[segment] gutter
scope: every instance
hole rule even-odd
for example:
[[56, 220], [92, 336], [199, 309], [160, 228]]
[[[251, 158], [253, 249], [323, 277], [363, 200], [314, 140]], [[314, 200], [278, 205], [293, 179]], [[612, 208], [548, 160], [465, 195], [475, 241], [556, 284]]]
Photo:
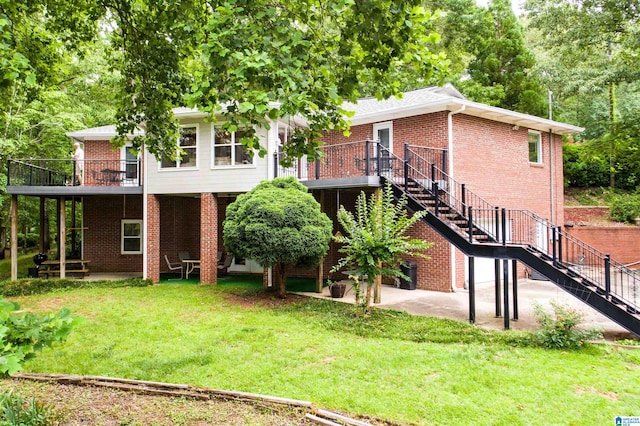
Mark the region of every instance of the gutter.
[[[461, 113], [466, 109], [466, 105], [462, 104], [459, 109], [450, 111], [447, 116], [448, 138], [448, 173], [451, 179], [453, 179], [454, 172], [453, 161], [453, 115]], [[454, 293], [456, 290], [456, 265], [455, 258], [456, 256], [455, 247], [450, 243], [450, 252], [451, 274], [451, 289]], [[449, 183], [449, 187], [451, 188], [451, 183]]]

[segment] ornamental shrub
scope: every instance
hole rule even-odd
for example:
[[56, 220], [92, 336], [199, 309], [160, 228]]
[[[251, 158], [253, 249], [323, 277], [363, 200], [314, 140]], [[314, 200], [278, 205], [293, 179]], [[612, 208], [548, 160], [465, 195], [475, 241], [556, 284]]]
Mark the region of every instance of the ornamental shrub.
[[574, 350], [580, 348], [589, 340], [598, 339], [603, 335], [598, 329], [579, 329], [578, 327], [583, 319], [583, 314], [574, 309], [552, 301], [553, 314], [547, 313], [541, 305], [536, 304], [534, 308], [534, 315], [537, 322], [540, 326], [540, 330], [534, 333], [534, 341], [539, 345], [548, 349], [570, 349]]

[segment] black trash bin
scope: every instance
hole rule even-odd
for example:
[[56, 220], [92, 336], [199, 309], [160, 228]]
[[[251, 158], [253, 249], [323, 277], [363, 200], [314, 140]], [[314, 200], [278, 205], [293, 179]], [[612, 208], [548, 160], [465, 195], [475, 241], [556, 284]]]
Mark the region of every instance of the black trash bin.
[[409, 280], [403, 279], [405, 278], [400, 278], [400, 289], [414, 290], [416, 289], [417, 277], [417, 263], [412, 261], [408, 261], [401, 265], [401, 270], [403, 274], [407, 276]]

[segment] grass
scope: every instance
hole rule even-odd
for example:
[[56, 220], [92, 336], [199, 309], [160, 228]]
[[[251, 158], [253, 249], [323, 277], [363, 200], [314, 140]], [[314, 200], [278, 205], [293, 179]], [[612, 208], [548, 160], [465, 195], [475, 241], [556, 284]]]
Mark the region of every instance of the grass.
[[375, 310], [369, 317], [360, 317], [348, 305], [315, 299], [293, 304], [280, 304], [268, 297], [259, 296], [259, 283], [228, 277], [217, 286], [187, 286], [176, 284], [147, 287], [82, 289], [16, 298], [23, 308], [47, 312], [65, 306], [87, 319], [73, 331], [66, 344], [44, 352], [26, 366], [27, 371], [99, 375], [181, 383], [309, 400], [320, 406], [356, 414], [366, 414], [404, 423], [429, 424], [515, 424], [610, 424], [617, 415], [638, 415], [640, 387], [640, 351], [592, 346], [577, 352], [550, 351], [527, 346], [527, 335], [520, 333], [486, 331], [462, 322], [411, 316], [397, 311]]
[[[35, 253], [34, 251], [33, 253], [18, 255], [18, 278], [26, 277], [28, 272], [28, 268], [35, 267], [32, 259]], [[10, 259], [7, 255], [6, 259], [0, 260], [0, 281], [9, 279], [11, 275], [10, 267], [11, 267]]]

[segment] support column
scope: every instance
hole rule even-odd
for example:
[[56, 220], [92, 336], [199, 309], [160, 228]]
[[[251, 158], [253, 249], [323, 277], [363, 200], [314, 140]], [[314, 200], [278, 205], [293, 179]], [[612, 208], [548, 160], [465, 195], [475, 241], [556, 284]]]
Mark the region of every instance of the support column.
[[495, 317], [497, 318], [502, 317], [500, 300], [501, 296], [500, 270], [500, 259], [494, 259], [494, 266], [495, 288]]
[[10, 240], [11, 277], [12, 282], [13, 281], [17, 280], [18, 268], [18, 200], [17, 195], [12, 195], [11, 199], [10, 212], [11, 221]]
[[[323, 257], [320, 261], [317, 272], [316, 283], [316, 293], [322, 293], [323, 289], [324, 264], [325, 257]], [[325, 204], [325, 191], [320, 189], [320, 208], [322, 212], [324, 212]]]
[[66, 207], [66, 200], [64, 196], [59, 199], [59, 215], [60, 219], [59, 224], [59, 231], [58, 235], [59, 243], [59, 250], [60, 272], [60, 278], [63, 279], [66, 277]]
[[151, 194], [147, 196], [147, 250], [147, 278], [154, 282], [160, 282], [160, 262], [161, 258], [160, 251], [160, 203], [158, 197]]
[[513, 304], [513, 315], [512, 319], [517, 322], [518, 318], [518, 279], [517, 264], [517, 260], [513, 259], [512, 262], [512, 272]]
[[509, 288], [508, 284], [509, 276], [509, 259], [503, 259], [503, 269], [504, 287], [503, 285], [504, 291], [504, 329], [509, 331], [510, 327], [509, 300]]
[[45, 244], [45, 233], [46, 229], [45, 224], [45, 216], [46, 206], [44, 197], [39, 197], [39, 225], [40, 223], [39, 230], [39, 253], [46, 253]]
[[474, 263], [475, 258], [472, 256], [468, 256], [468, 273], [469, 275], [468, 280], [469, 302], [469, 322], [473, 324], [475, 321], [475, 267]]
[[200, 200], [200, 284], [217, 284], [217, 259], [218, 237], [218, 205], [216, 196], [211, 193], [202, 193]]

